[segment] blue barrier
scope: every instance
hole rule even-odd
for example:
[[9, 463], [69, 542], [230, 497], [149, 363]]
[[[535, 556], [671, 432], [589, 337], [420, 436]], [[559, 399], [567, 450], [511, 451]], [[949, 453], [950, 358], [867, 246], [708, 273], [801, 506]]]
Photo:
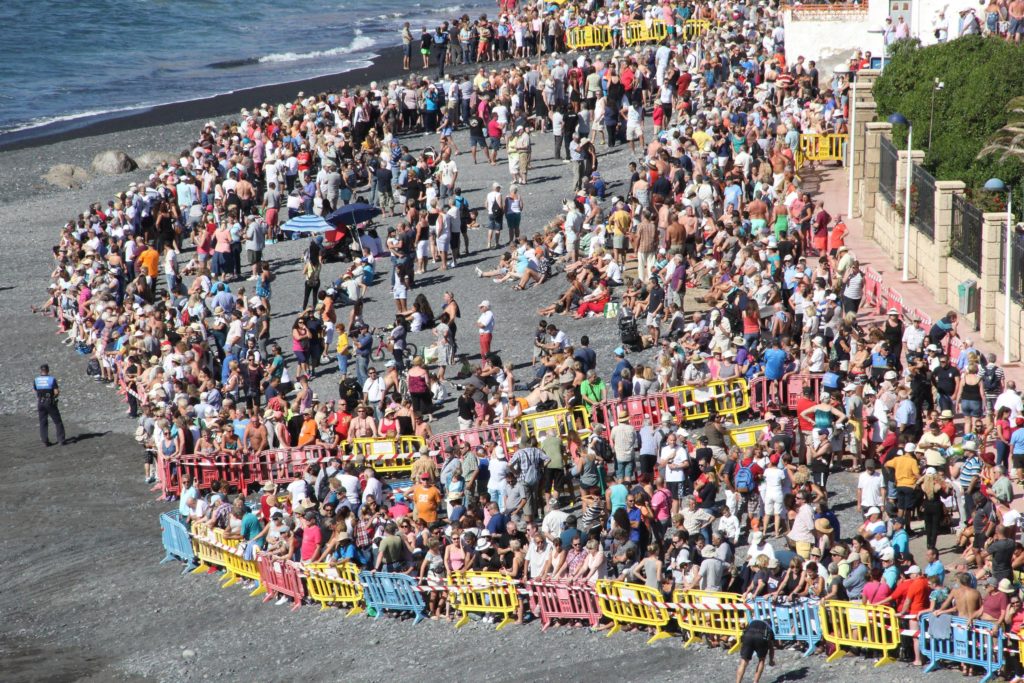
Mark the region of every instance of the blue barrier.
[[762, 620], [770, 624], [777, 640], [783, 642], [802, 642], [808, 644], [803, 656], [808, 656], [814, 652], [822, 637], [819, 614], [816, 602], [806, 601], [795, 603], [773, 604], [769, 598], [759, 597], [754, 600], [751, 619]]
[[384, 610], [391, 610], [411, 612], [415, 615], [414, 625], [425, 618], [425, 602], [416, 579], [406, 574], [364, 571], [360, 573], [359, 579], [363, 586], [363, 597], [369, 614], [373, 612], [372, 616], [379, 618]]
[[173, 510], [160, 515], [160, 521], [162, 532], [162, 542], [166, 553], [165, 557], [161, 560], [161, 564], [174, 560], [179, 560], [186, 563], [185, 571], [196, 566], [196, 560], [188, 530], [183, 521], [179, 512]]
[[930, 660], [924, 671], [929, 672], [935, 670], [942, 661], [957, 663], [983, 668], [987, 673], [979, 683], [986, 683], [999, 672], [1003, 664], [1004, 635], [1001, 628], [991, 622], [978, 620], [971, 622], [963, 617], [952, 616], [948, 638], [934, 638], [929, 633], [929, 628], [937, 618], [929, 613], [923, 613], [918, 616], [919, 628], [918, 639], [920, 654]]

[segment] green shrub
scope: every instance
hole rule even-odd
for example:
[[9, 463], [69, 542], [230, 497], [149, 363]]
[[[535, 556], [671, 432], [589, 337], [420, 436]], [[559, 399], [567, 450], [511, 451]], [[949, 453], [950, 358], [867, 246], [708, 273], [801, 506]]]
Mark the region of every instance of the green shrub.
[[[878, 120], [885, 121], [891, 113], [900, 112], [914, 124], [914, 148], [926, 151], [924, 165], [939, 180], [964, 180], [975, 200], [982, 204], [990, 203], [977, 191], [989, 177], [998, 176], [1019, 191], [1024, 179], [1024, 164], [1019, 156], [999, 160], [995, 154], [978, 159], [979, 150], [1010, 120], [1007, 105], [1011, 99], [1024, 93], [1024, 49], [1001, 40], [969, 36], [943, 44], [921, 48], [916, 41], [901, 41], [891, 47], [891, 56], [874, 87], [874, 96], [878, 106]], [[931, 147], [928, 151], [928, 133], [934, 83], [937, 78], [945, 84], [943, 89], [935, 94]], [[898, 126], [894, 131], [894, 142], [898, 148], [906, 146], [906, 129]]]

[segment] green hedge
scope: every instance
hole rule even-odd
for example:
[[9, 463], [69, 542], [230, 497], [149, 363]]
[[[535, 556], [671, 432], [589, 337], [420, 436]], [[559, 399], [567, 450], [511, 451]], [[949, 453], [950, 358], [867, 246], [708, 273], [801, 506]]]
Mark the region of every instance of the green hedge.
[[[878, 120], [885, 121], [892, 112], [900, 112], [914, 124], [914, 149], [927, 150], [934, 78], [944, 82], [944, 88], [935, 94], [931, 150], [926, 152], [925, 167], [941, 180], [961, 180], [966, 183], [975, 201], [985, 209], [996, 209], [1002, 202], [977, 191], [989, 177], [999, 177], [1012, 184], [1019, 193], [1024, 177], [1024, 163], [1019, 156], [1000, 161], [997, 154], [977, 159], [981, 149], [1008, 121], [1007, 103], [1016, 96], [1024, 95], [1024, 49], [1001, 40], [970, 36], [943, 44], [921, 48], [916, 41], [903, 41], [893, 45], [883, 73], [874, 86], [874, 96], [878, 106]], [[906, 146], [906, 128], [898, 127], [893, 133], [896, 146]]]

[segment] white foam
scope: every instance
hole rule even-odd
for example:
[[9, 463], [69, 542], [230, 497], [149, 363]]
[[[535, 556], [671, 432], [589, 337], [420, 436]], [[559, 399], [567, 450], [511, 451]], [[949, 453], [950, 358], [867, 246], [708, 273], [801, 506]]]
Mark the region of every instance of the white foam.
[[368, 36], [359, 35], [348, 45], [326, 50], [321, 50], [304, 53], [287, 52], [283, 53], [274, 53], [261, 57], [258, 61], [262, 63], [288, 62], [343, 55], [367, 50], [375, 45], [374, 39]]

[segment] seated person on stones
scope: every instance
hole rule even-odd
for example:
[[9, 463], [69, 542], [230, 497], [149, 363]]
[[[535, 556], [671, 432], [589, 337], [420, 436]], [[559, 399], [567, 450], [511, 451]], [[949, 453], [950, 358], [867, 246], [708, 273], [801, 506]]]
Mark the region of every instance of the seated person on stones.
[[574, 309], [579, 305], [580, 301], [587, 293], [587, 289], [583, 282], [572, 275], [566, 272], [565, 278], [570, 284], [563, 294], [553, 303], [537, 310], [539, 315], [548, 316], [558, 313], [563, 315], [567, 314], [569, 309]]
[[496, 268], [486, 271], [484, 271], [479, 268], [475, 269], [478, 277], [494, 278], [496, 282], [502, 282], [515, 278], [514, 272], [512, 254], [506, 251], [502, 255]]

